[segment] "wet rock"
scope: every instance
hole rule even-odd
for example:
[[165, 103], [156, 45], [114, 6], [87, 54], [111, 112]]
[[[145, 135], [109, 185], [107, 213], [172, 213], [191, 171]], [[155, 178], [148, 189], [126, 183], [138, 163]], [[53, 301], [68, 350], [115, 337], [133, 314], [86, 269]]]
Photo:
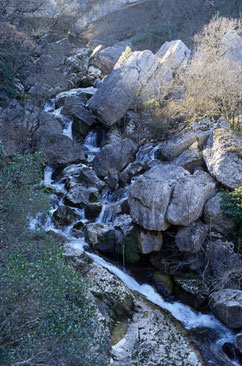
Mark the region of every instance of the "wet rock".
[[64, 206], [61, 206], [53, 213], [53, 217], [54, 223], [57, 228], [61, 228], [63, 226], [68, 226], [72, 224], [78, 217], [78, 216], [75, 212], [75, 211], [68, 207]]
[[65, 197], [64, 200], [66, 204], [74, 207], [83, 208], [83, 207], [91, 202], [95, 202], [98, 198], [99, 197], [99, 193], [98, 189], [94, 187], [90, 187], [88, 188], [84, 186], [81, 184], [76, 184], [72, 187], [71, 187], [68, 193]]
[[98, 176], [104, 177], [108, 175], [108, 171], [111, 169], [118, 171], [122, 170], [125, 166], [129, 164], [134, 158], [135, 153], [137, 149], [137, 145], [130, 139], [126, 138], [124, 139], [116, 138], [114, 141], [104, 146], [96, 155], [93, 161], [93, 168], [96, 172]]
[[165, 230], [169, 227], [169, 223], [165, 219], [166, 212], [168, 207], [173, 189], [177, 181], [180, 177], [184, 177], [189, 174], [189, 173], [182, 168], [174, 165], [166, 164], [162, 165], [159, 165], [153, 168], [138, 178], [132, 186], [130, 192], [129, 201], [131, 218], [136, 223], [147, 230], [151, 230], [160, 231]]
[[131, 163], [120, 173], [119, 178], [122, 185], [126, 185], [130, 183], [132, 179], [132, 178], [145, 172], [145, 170], [144, 163], [138, 162], [134, 162], [132, 163]]
[[213, 293], [211, 296], [211, 303], [214, 310], [219, 319], [225, 323], [228, 327], [236, 329], [242, 327], [242, 290], [236, 290], [227, 288]]
[[242, 332], [241, 332], [237, 334], [236, 337], [236, 341], [235, 343], [237, 348], [240, 352], [241, 354], [242, 352]]
[[193, 253], [198, 252], [201, 248], [203, 244], [206, 239], [208, 232], [208, 226], [199, 221], [197, 222], [193, 222], [187, 226], [178, 230], [175, 240], [177, 246], [180, 251], [183, 252]]
[[173, 290], [173, 281], [171, 276], [167, 274], [158, 271], [154, 271], [152, 276], [152, 280], [158, 292], [164, 293], [164, 295], [171, 295]]
[[204, 215], [206, 223], [208, 224], [210, 229], [214, 229], [221, 233], [225, 234], [235, 226], [235, 223], [230, 219], [223, 215], [223, 213], [221, 207], [222, 197], [222, 193], [219, 193], [207, 201], [204, 208]]
[[34, 137], [34, 145], [36, 149], [45, 153], [47, 164], [51, 166], [66, 165], [86, 159], [86, 154], [82, 147], [78, 143], [63, 135], [50, 135], [44, 134], [40, 136], [36, 136], [36, 140]]
[[176, 158], [177, 157], [190, 147], [196, 140], [195, 134], [194, 133], [190, 128], [186, 128], [186, 129], [180, 132], [166, 141], [160, 143], [158, 148], [156, 154], [160, 154], [166, 159], [170, 161]]
[[198, 308], [204, 305], [207, 301], [210, 293], [209, 289], [201, 278], [190, 275], [180, 275], [178, 276], [174, 276], [175, 287], [174, 288], [174, 297], [179, 300], [193, 307]]
[[129, 41], [122, 41], [112, 46], [105, 48], [101, 45], [99, 45], [94, 49], [92, 54], [90, 58], [90, 64], [93, 65], [102, 71], [105, 75], [110, 74], [120, 57], [126, 49], [126, 47], [130, 47], [130, 49], [133, 49], [133, 44]]
[[67, 179], [67, 188], [72, 188], [77, 184], [81, 184], [86, 187], [88, 188], [92, 187], [98, 189], [98, 191], [100, 191], [104, 188], [105, 184], [102, 180], [98, 178], [95, 172], [92, 168], [87, 166], [84, 164], [81, 164], [77, 165], [71, 165], [64, 169], [63, 173], [64, 175]]
[[138, 242], [140, 247], [139, 249], [142, 254], [148, 254], [155, 251], [159, 251], [161, 249], [163, 241], [163, 238], [162, 233], [152, 232], [146, 232], [142, 230], [139, 235], [138, 238]]
[[65, 115], [71, 116], [71, 110], [72, 106], [77, 104], [80, 105], [85, 105], [88, 99], [87, 98], [87, 94], [85, 93], [85, 89], [81, 88], [76, 88], [78, 89], [72, 89], [58, 94], [55, 98], [55, 102], [56, 108], [64, 107], [63, 111]]
[[171, 202], [168, 208], [166, 218], [169, 223], [176, 225], [181, 225], [185, 226], [196, 220], [201, 216], [203, 209], [204, 205], [209, 198], [215, 193], [215, 183], [213, 179], [206, 173], [201, 171], [196, 171], [193, 175], [185, 176], [184, 178], [180, 178], [175, 186]]
[[121, 231], [123, 235], [125, 235], [133, 229], [133, 224], [132, 220], [130, 216], [126, 214], [122, 214], [124, 215], [118, 215], [114, 222], [114, 228]]
[[174, 365], [179, 366], [183, 365], [190, 366], [201, 366], [202, 362], [198, 353], [192, 347], [186, 336], [176, 322], [170, 321], [170, 317], [166, 314], [155, 308], [150, 306], [147, 302], [138, 300], [136, 302], [136, 311], [124, 337], [115, 345], [111, 348], [111, 363], [113, 366], [160, 365], [172, 366]]
[[89, 220], [93, 219], [98, 217], [102, 209], [102, 203], [90, 203], [85, 206], [85, 218]]
[[215, 129], [213, 133], [209, 138], [203, 152], [204, 159], [207, 166], [209, 172], [213, 176], [221, 183], [225, 186], [232, 189], [237, 188], [241, 185], [242, 181], [242, 163], [241, 158], [242, 154], [241, 141], [241, 136], [237, 135], [233, 132], [222, 129]]
[[182, 167], [192, 173], [196, 168], [201, 167], [203, 166], [204, 162], [203, 162], [201, 150], [199, 149], [198, 144], [199, 143], [195, 142], [186, 150], [178, 157], [174, 160], [173, 161], [174, 164]]
[[93, 249], [98, 250], [102, 252], [107, 252], [111, 253], [115, 252], [115, 249], [120, 241], [121, 236], [119, 234], [111, 225], [104, 224], [98, 223], [91, 223], [86, 226], [85, 231], [85, 237], [87, 241], [92, 247]]
[[118, 171], [114, 169], [109, 169], [108, 172], [108, 184], [111, 189], [117, 189], [119, 186], [119, 180]]

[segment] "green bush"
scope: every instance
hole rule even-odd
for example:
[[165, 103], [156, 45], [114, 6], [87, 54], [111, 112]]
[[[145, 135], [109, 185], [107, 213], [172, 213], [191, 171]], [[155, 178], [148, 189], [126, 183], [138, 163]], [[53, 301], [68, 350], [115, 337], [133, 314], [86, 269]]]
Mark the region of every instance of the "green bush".
[[42, 155], [38, 153], [31, 155], [14, 155], [10, 162], [6, 159], [2, 145], [0, 144], [0, 241], [1, 249], [0, 272], [0, 364], [8, 366], [27, 365], [27, 366], [46, 365], [57, 366], [61, 365], [72, 366], [106, 366], [107, 342], [98, 325], [96, 317], [96, 307], [88, 294], [88, 284], [74, 268], [71, 264], [66, 263], [61, 249], [54, 245], [46, 233], [42, 232], [33, 233], [29, 228], [29, 218], [47, 207], [47, 201], [46, 193], [40, 188], [41, 169], [44, 159]]

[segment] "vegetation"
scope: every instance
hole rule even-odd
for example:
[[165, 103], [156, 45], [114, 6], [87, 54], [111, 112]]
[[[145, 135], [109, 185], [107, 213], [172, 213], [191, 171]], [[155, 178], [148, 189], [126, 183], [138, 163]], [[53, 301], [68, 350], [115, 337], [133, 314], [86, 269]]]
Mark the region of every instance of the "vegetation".
[[74, 269], [72, 265], [65, 262], [62, 252], [44, 232], [33, 233], [28, 227], [29, 217], [37, 214], [39, 210], [47, 208], [47, 200], [45, 194], [40, 188], [39, 184], [43, 156], [38, 153], [31, 155], [15, 155], [11, 161], [7, 161], [1, 144], [0, 153], [0, 163], [1, 167], [0, 180], [0, 216], [1, 246], [2, 252], [0, 260], [0, 364], [12, 366], [23, 365], [33, 366], [40, 365], [67, 365], [90, 366], [106, 364], [105, 340], [103, 335], [97, 334], [98, 330], [95, 312], [95, 306], [88, 297], [88, 285]]
[[195, 45], [195, 53], [189, 65], [177, 79], [177, 83], [183, 87], [184, 95], [183, 99], [179, 101], [172, 101], [168, 104], [167, 111], [168, 114], [186, 114], [187, 120], [191, 121], [208, 116], [215, 117], [223, 115], [230, 123], [231, 128], [235, 130], [240, 130], [241, 126], [239, 118], [241, 113], [241, 96], [242, 69], [241, 65], [231, 53], [226, 55], [229, 48], [228, 44], [229, 40], [223, 43], [223, 37], [229, 31], [231, 37], [238, 37], [241, 25], [239, 20], [215, 17], [208, 25], [204, 27], [203, 31], [194, 37]]

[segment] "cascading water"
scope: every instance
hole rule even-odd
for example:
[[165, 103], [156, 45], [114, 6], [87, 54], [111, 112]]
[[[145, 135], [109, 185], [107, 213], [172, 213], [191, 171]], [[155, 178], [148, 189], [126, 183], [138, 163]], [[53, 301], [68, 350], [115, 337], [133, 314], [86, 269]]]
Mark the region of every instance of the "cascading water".
[[[235, 335], [233, 331], [228, 328], [212, 315], [194, 311], [188, 306], [177, 301], [171, 302], [166, 301], [155, 291], [153, 287], [145, 283], [140, 284], [125, 271], [124, 248], [123, 243], [123, 271], [117, 266], [105, 260], [96, 254], [92, 253], [89, 248], [86, 252], [91, 259], [96, 263], [104, 267], [121, 279], [130, 290], [136, 291], [141, 294], [151, 302], [168, 311], [178, 320], [182, 323], [184, 327], [192, 333], [201, 334], [206, 340], [203, 344], [199, 343], [200, 348], [206, 356], [205, 358], [207, 365], [219, 366], [240, 365], [239, 361], [235, 359], [233, 361], [226, 358], [222, 348], [225, 343], [235, 344]], [[68, 240], [65, 249], [67, 255], [70, 250], [78, 256], [89, 247], [84, 238], [85, 237], [76, 238], [73, 234], [72, 228], [75, 223], [62, 230], [56, 228], [49, 217], [45, 225], [45, 229], [54, 231]], [[111, 223], [115, 217], [105, 217], [105, 213], [112, 206], [120, 203], [127, 198], [129, 187], [118, 194], [114, 194], [109, 188], [105, 188], [101, 200], [103, 206], [102, 210], [96, 222], [101, 223]], [[48, 167], [46, 167], [44, 177], [44, 185], [53, 188], [58, 195], [59, 202], [56, 205], [56, 200], [53, 200], [54, 204], [51, 210], [51, 215], [59, 205], [63, 205], [63, 195], [66, 194], [65, 184], [63, 179], [56, 182], [52, 178], [54, 170]], [[91, 154], [99, 151], [97, 144], [96, 133], [92, 130], [88, 135], [84, 144]], [[147, 156], [145, 151], [138, 151], [136, 162], [143, 158], [149, 160], [152, 156], [154, 159], [154, 152], [157, 150], [151, 145]], [[83, 209], [74, 208], [79, 215], [79, 220], [87, 221]], [[38, 227], [38, 220], [31, 220], [31, 229]], [[53, 109], [53, 105], [49, 104], [49, 109]]]

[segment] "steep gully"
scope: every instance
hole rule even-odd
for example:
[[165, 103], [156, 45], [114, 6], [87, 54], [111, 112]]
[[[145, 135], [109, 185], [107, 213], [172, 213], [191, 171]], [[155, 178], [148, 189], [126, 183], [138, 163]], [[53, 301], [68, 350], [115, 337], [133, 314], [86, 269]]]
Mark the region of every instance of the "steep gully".
[[[212, 314], [198, 312], [193, 310], [188, 306], [177, 301], [167, 302], [157, 293], [153, 287], [145, 283], [139, 283], [133, 278], [125, 268], [124, 254], [122, 264], [112, 263], [92, 252], [86, 242], [84, 237], [76, 238], [72, 233], [73, 224], [61, 230], [56, 228], [53, 223], [51, 217], [54, 211], [60, 206], [64, 205], [63, 201], [63, 197], [66, 192], [65, 185], [63, 178], [57, 181], [53, 177], [54, 169], [47, 167], [45, 169], [43, 184], [48, 187], [52, 187], [55, 192], [52, 196], [52, 205], [49, 216], [45, 224], [45, 231], [51, 230], [67, 239], [66, 249], [71, 248], [78, 257], [84, 250], [94, 262], [102, 266], [122, 280], [125, 285], [131, 290], [137, 292], [162, 309], [166, 309], [175, 318], [183, 324], [184, 328], [188, 330], [193, 340], [198, 346], [201, 352], [206, 365], [221, 366], [232, 365], [237, 366], [241, 365], [241, 360], [238, 359], [234, 351], [233, 347], [227, 346], [230, 359], [224, 352], [225, 346], [235, 344], [235, 333], [224, 325]], [[103, 206], [102, 210], [96, 221], [100, 223], [112, 223], [114, 219], [109, 208], [113, 205], [113, 199], [111, 191], [104, 189], [101, 199]], [[55, 110], [55, 104], [54, 100], [49, 100], [45, 106], [45, 110], [60, 118], [64, 126], [62, 133], [72, 139], [72, 120], [61, 114], [61, 108]], [[97, 137], [95, 131], [90, 131], [85, 140], [84, 145], [87, 150], [91, 160], [100, 149], [97, 145]], [[121, 196], [116, 197], [115, 204], [124, 200], [128, 195], [129, 187], [126, 187]], [[78, 221], [86, 222], [84, 209], [74, 208], [79, 216]], [[30, 226], [33, 230], [43, 225], [37, 218], [31, 220]], [[139, 151], [136, 156], [137, 161], [147, 158]], [[154, 154], [156, 147], [149, 154], [149, 159], [154, 159]]]

